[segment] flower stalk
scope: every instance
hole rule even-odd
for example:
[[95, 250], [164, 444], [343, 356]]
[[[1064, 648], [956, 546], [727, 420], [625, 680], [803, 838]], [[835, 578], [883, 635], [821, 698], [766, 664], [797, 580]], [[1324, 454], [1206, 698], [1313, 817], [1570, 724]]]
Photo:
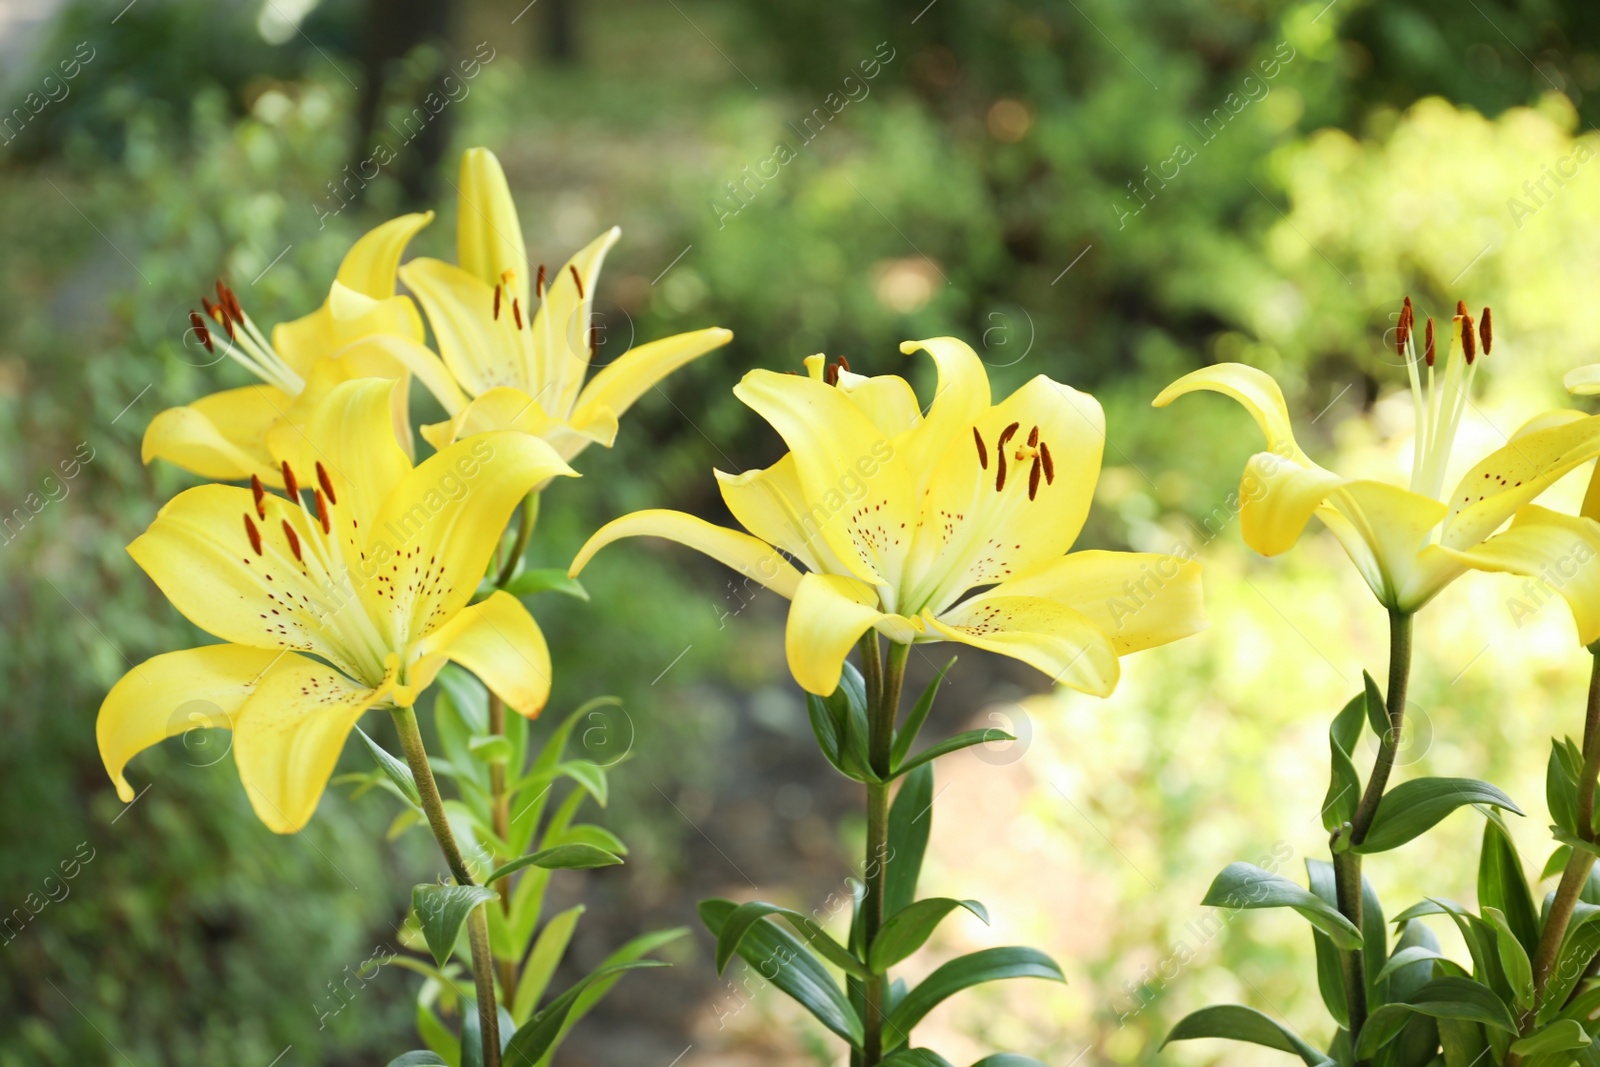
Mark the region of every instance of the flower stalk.
[[[869, 709], [869, 763], [874, 774], [884, 779], [888, 777], [900, 696], [910, 645], [890, 642], [886, 663], [881, 659], [877, 632], [870, 629], [861, 641], [863, 672]], [[867, 882], [861, 917], [863, 946], [870, 948], [885, 920], [884, 905], [887, 883], [890, 792], [888, 780], [867, 783], [867, 835], [864, 873]], [[864, 1020], [863, 1067], [874, 1067], [882, 1061], [882, 1031], [885, 1014], [886, 977], [879, 976], [864, 983]]]
[[[449, 825], [440, 793], [427, 756], [414, 710], [408, 706], [390, 709], [406, 760], [412, 772], [425, 815], [456, 883], [463, 886], [475, 885]], [[485, 911], [475, 907], [469, 914], [468, 924], [484, 1063], [486, 1067], [501, 1067], [500, 1040], [493, 967]]]

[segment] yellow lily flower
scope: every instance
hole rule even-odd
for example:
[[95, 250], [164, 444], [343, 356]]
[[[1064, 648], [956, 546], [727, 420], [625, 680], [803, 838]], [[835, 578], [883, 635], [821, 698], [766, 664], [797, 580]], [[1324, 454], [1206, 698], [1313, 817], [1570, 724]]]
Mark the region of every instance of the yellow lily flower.
[[730, 330], [704, 329], [635, 346], [583, 383], [593, 350], [591, 321], [594, 294], [604, 257], [621, 233], [616, 227], [599, 236], [550, 278], [541, 264], [530, 285], [528, 259], [516, 210], [498, 160], [490, 150], [475, 147], [464, 154], [460, 174], [457, 232], [459, 266], [428, 258], [413, 259], [400, 269], [400, 277], [423, 305], [444, 362], [439, 372], [423, 378], [450, 417], [447, 421], [422, 427], [423, 436], [436, 447], [488, 430], [515, 429], [544, 438], [568, 461], [590, 444], [612, 445], [619, 418], [638, 398], [673, 371], [732, 339]]
[[[344, 258], [325, 303], [309, 315], [274, 327], [270, 341], [241, 307], [235, 293], [219, 280], [216, 305], [203, 299], [206, 315], [190, 312], [193, 331], [209, 352], [217, 349], [261, 379], [261, 384], [217, 392], [192, 403], [160, 412], [146, 429], [141, 452], [145, 464], [159, 457], [211, 480], [238, 481], [254, 476], [281, 489], [279, 458], [268, 440], [274, 432], [296, 435], [323, 397], [338, 383], [360, 377], [403, 377], [413, 368], [420, 376], [443, 371], [425, 347], [422, 320], [410, 298], [394, 293], [398, 262], [409, 240], [432, 219], [432, 212], [402, 216], [378, 226], [358, 240]], [[395, 393], [394, 419], [397, 439], [409, 450], [410, 433], [405, 391]]]
[[123, 769], [136, 753], [196, 726], [228, 727], [234, 732], [234, 756], [252, 805], [264, 823], [278, 833], [296, 832], [311, 818], [351, 726], [372, 706], [411, 706], [448, 659], [465, 666], [522, 715], [535, 716], [549, 695], [550, 660], [540, 628], [517, 599], [501, 591], [468, 606], [507, 518], [533, 485], [572, 472], [545, 442], [519, 433], [490, 433], [448, 448], [415, 467], [392, 436], [391, 406], [401, 382], [363, 378], [334, 386], [304, 429], [299, 460], [281, 465], [287, 499], [268, 492], [258, 478], [251, 486], [205, 485], [183, 492], [165, 506], [128, 552], [186, 618], [229, 643], [158, 655], [127, 673], [111, 690], [98, 712], [97, 735], [102, 759], [123, 800], [135, 797]]
[[[902, 344], [902, 352], [927, 351], [938, 367], [938, 391], [925, 417], [912, 387], [898, 375], [861, 376], [816, 355], [807, 359], [808, 377], [752, 370], [733, 392], [775, 428], [792, 450], [768, 469], [718, 477], [727, 507], [750, 533], [722, 528], [690, 515], [668, 510], [641, 511], [606, 524], [581, 548], [569, 571], [576, 577], [601, 547], [623, 537], [659, 536], [696, 548], [791, 599], [785, 643], [791, 672], [806, 690], [826, 696], [837, 687], [846, 654], [870, 628], [899, 643], [951, 640], [1017, 658], [1075, 689], [1104, 697], [1118, 682], [1118, 656], [1185, 637], [1204, 627], [1198, 563], [1172, 556], [1110, 551], [1067, 552], [1083, 527], [1098, 476], [1104, 440], [1103, 410], [1092, 397], [1039, 375], [994, 405], [983, 364], [968, 345], [949, 337]], [[803, 575], [783, 554], [807, 567]]]
[[1469, 567], [1462, 553], [1482, 543], [1515, 512], [1572, 469], [1600, 453], [1600, 420], [1571, 411], [1546, 412], [1522, 426], [1509, 442], [1473, 467], [1448, 496], [1442, 494], [1443, 481], [1476, 369], [1479, 342], [1486, 356], [1492, 345], [1491, 314], [1486, 307], [1478, 329], [1463, 305], [1458, 304], [1442, 380], [1435, 381], [1435, 330], [1429, 318], [1421, 358], [1417, 352], [1409, 298], [1401, 313], [1396, 349], [1407, 364], [1417, 427], [1409, 489], [1374, 480], [1345, 478], [1314, 463], [1295, 442], [1285, 401], [1276, 382], [1261, 370], [1230, 362], [1191, 372], [1167, 387], [1153, 402], [1158, 408], [1187, 393], [1205, 389], [1231, 396], [1252, 414], [1270, 449], [1248, 460], [1240, 487], [1240, 523], [1245, 542], [1266, 556], [1276, 555], [1295, 545], [1313, 514], [1334, 534], [1381, 603], [1402, 615], [1417, 611]]

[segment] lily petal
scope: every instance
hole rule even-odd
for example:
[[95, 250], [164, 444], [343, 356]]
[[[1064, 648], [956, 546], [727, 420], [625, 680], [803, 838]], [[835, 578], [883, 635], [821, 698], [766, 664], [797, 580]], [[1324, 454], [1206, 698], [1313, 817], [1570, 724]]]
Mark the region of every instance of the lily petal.
[[491, 288], [500, 283], [504, 272], [513, 271], [512, 290], [524, 310], [531, 310], [527, 254], [518, 216], [503, 170], [495, 154], [487, 148], [475, 147], [464, 151], [459, 174], [457, 232], [457, 258], [461, 268]]
[[113, 687], [101, 705], [96, 722], [97, 744], [105, 767], [124, 803], [134, 800], [136, 794], [123, 773], [128, 762], [135, 755], [169, 737], [183, 735], [192, 730], [212, 728], [232, 729], [236, 713], [248, 698], [262, 675], [283, 657], [279, 652], [230, 644], [219, 644], [159, 655], [130, 670]]
[[1317, 511], [1383, 605], [1409, 613], [1418, 609], [1462, 571], [1461, 567], [1436, 551], [1431, 551], [1431, 536], [1446, 512], [1445, 505], [1428, 496], [1386, 483], [1366, 480], [1347, 481], [1327, 498], [1325, 507]]
[[1568, 391], [1577, 395], [1593, 395], [1600, 394], [1600, 363], [1581, 366], [1570, 371], [1564, 376], [1563, 383]]
[[434, 211], [404, 215], [379, 225], [358, 239], [343, 258], [336, 277], [337, 281], [348, 288], [375, 300], [384, 300], [394, 296], [396, 273], [401, 258], [410, 240], [434, 219]]
[[280, 835], [297, 832], [311, 819], [351, 729], [365, 711], [387, 694], [388, 685], [370, 688], [353, 684], [338, 671], [300, 656], [285, 656], [256, 685], [254, 694], [240, 708], [234, 718], [234, 758], [248, 797], [261, 822]]
[[629, 514], [608, 523], [589, 538], [576, 555], [568, 571], [570, 577], [577, 577], [601, 548], [623, 538], [645, 536], [662, 537], [702, 552], [760, 584], [792, 600], [801, 581], [801, 574], [769, 544], [748, 534], [718, 526], [686, 513], [662, 509], [650, 509]]
[[1241, 480], [1239, 494], [1239, 515], [1243, 539], [1254, 550], [1268, 556], [1284, 553], [1297, 542], [1310, 518], [1328, 497], [1348, 480], [1308, 461], [1296, 462], [1271, 451], [1253, 455], [1247, 462]]
[[620, 237], [620, 229], [613, 226], [577, 253], [550, 279], [531, 327], [534, 346], [542, 353], [547, 376], [541, 379], [541, 387], [550, 386], [551, 394], [542, 400], [551, 411], [572, 412], [590, 361], [592, 309], [600, 271], [607, 253]]
[[1026, 596], [995, 596], [966, 602], [938, 616], [924, 615], [929, 627], [948, 639], [1018, 659], [1051, 676], [1052, 681], [1097, 696], [1108, 696], [1115, 688], [1121, 668], [1110, 638], [1085, 615], [1053, 600]]
[[1163, 390], [1153, 402], [1154, 407], [1165, 407], [1178, 397], [1199, 390], [1214, 391], [1231, 397], [1245, 407], [1257, 423], [1266, 439], [1268, 451], [1292, 461], [1303, 459], [1304, 454], [1295, 441], [1287, 407], [1280, 388], [1272, 377], [1259, 369], [1238, 363], [1222, 363], [1197, 370], [1183, 376]]
[[456, 662], [478, 676], [488, 688], [514, 710], [528, 718], [536, 718], [550, 697], [552, 667], [546, 639], [528, 610], [514, 595], [498, 590], [482, 602], [466, 608], [417, 644], [409, 678], [410, 687], [419, 692], [429, 685], [447, 660]]
[[803, 689], [820, 696], [830, 696], [838, 687], [844, 660], [864, 633], [880, 623], [886, 623], [891, 639], [907, 644], [916, 634], [910, 620], [885, 614], [878, 608], [878, 596], [874, 587], [860, 580], [843, 576], [811, 573], [801, 577], [786, 621], [785, 644], [790, 670]]
[[460, 441], [430, 457], [407, 474], [387, 497], [368, 530], [365, 554], [358, 568], [361, 594], [376, 618], [388, 618], [389, 648], [404, 647], [411, 639], [427, 635], [466, 606], [473, 595], [513, 511], [532, 489], [557, 476], [577, 476], [545, 441], [523, 433], [502, 430]]
[[265, 444], [267, 432], [290, 411], [294, 398], [273, 386], [263, 384], [216, 392], [184, 406], [165, 409], [150, 422], [142, 442], [142, 461], [147, 464], [159, 457], [210, 480], [239, 481], [256, 474], [273, 486], [282, 485], [275, 462]]
[[1195, 560], [1160, 554], [1093, 550], [1073, 553], [1046, 561], [970, 600], [970, 604], [996, 597], [1033, 597], [1059, 602], [1079, 613], [1109, 637], [1118, 656], [1173, 642], [1206, 629], [1200, 564]]
[[804, 499], [811, 502], [823, 539], [854, 576], [875, 585], [895, 587], [916, 512], [904, 460], [878, 427], [836, 388], [811, 378], [757, 370], [747, 373], [734, 390], [735, 395], [772, 425], [792, 450]]
[[938, 370], [936, 392], [921, 423], [902, 445], [906, 452], [908, 469], [920, 473], [920, 480], [912, 487], [919, 498], [926, 490], [937, 462], [953, 442], [968, 433], [968, 429], [991, 404], [990, 386], [983, 363], [970, 346], [955, 337], [938, 337], [923, 340], [902, 342], [901, 352], [908, 355], [920, 350], [932, 357]]
[[[467, 271], [436, 259], [422, 257], [409, 261], [400, 270], [400, 277], [423, 305], [444, 362], [461, 387], [474, 397], [496, 386], [512, 386], [534, 393], [547, 378], [536, 357], [536, 343], [525, 330], [518, 330], [513, 312], [505, 298], [498, 318], [493, 315], [494, 288]], [[525, 317], [529, 312], [525, 305], [520, 310]]]
[[493, 430], [514, 430], [542, 438], [552, 446], [563, 459], [570, 460], [591, 443], [609, 444], [616, 434], [617, 422], [615, 415], [603, 408], [587, 410], [581, 423], [576, 415], [570, 423], [549, 415], [536, 399], [521, 390], [508, 387], [496, 387], [476, 397], [451, 420], [422, 427], [423, 436], [440, 451], [454, 442]]
[[1442, 532], [1441, 545], [1461, 550], [1483, 541], [1524, 505], [1581, 463], [1600, 455], [1600, 416], [1594, 416], [1545, 428], [1520, 437], [1490, 455], [1467, 473], [1450, 498], [1451, 507]]
[[923, 420], [920, 402], [909, 383], [898, 375], [865, 376], [842, 370], [838, 373], [837, 388], [870, 418], [884, 434], [893, 439], [918, 427]]
[[725, 503], [737, 521], [760, 539], [794, 556], [812, 572], [843, 574], [849, 571], [821, 535], [817, 513], [822, 506], [808, 505], [801, 487], [793, 454], [788, 452], [769, 468], [732, 475], [714, 470]]
[[[578, 395], [573, 411], [573, 421], [577, 422], [602, 409], [609, 410], [613, 422], [622, 415], [645, 393], [673, 372], [697, 358], [728, 343], [734, 337], [730, 330], [719, 328], [709, 328], [672, 336], [633, 347], [596, 373]], [[600, 442], [609, 448], [610, 440]]]
[[1562, 514], [1536, 505], [1528, 505], [1519, 510], [1510, 528], [1470, 549], [1451, 553], [1463, 564], [1479, 570], [1504, 572], [1541, 578], [1567, 600], [1576, 625], [1580, 644], [1591, 645], [1600, 639], [1600, 567], [1592, 565], [1600, 550], [1600, 521]]
[[357, 341], [333, 354], [335, 358], [357, 366], [363, 373], [355, 373], [350, 376], [386, 376], [377, 372], [386, 360], [393, 367], [415, 375], [440, 403], [449, 415], [454, 416], [464, 408], [468, 401], [439, 357], [423, 344], [395, 334], [376, 334]]

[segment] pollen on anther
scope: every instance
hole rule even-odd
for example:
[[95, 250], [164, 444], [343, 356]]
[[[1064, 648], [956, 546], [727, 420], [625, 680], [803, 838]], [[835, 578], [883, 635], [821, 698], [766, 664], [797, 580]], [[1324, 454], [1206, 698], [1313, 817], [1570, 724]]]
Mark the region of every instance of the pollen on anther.
[[1038, 445], [1040, 435], [1038, 426], [1034, 426], [1031, 430], [1027, 440], [1027, 444], [1030, 448]]
[[1425, 357], [1426, 365], [1431, 368], [1435, 363], [1435, 333], [1434, 320], [1430, 317], [1426, 320], [1425, 337]]
[[1039, 446], [1039, 457], [1042, 462], [1043, 473], [1047, 484], [1053, 484], [1055, 470], [1052, 457], [1047, 443], [1041, 442]]
[[314, 492], [317, 516], [325, 534], [331, 533], [331, 522], [327, 507], [327, 501], [322, 491], [319, 489]]
[[499, 284], [497, 284], [494, 291], [492, 317], [497, 321], [499, 317], [502, 299], [503, 287]]
[[214, 346], [209, 336], [209, 332], [198, 312], [190, 311], [190, 321], [200, 340], [209, 353], [214, 351]]
[[1487, 305], [1483, 309], [1479, 329], [1479, 333], [1482, 345], [1482, 350], [1485, 355], [1490, 354], [1492, 343], [1492, 332], [1491, 309]]
[[281, 472], [287, 494], [292, 502], [299, 502], [299, 489], [297, 481], [289, 463], [285, 460], [281, 464]]
[[537, 271], [535, 293], [536, 297], [542, 300], [544, 295], [546, 280], [546, 268], [544, 264], [539, 264]]
[[996, 448], [997, 452], [1002, 452], [1010, 438], [1020, 429], [1020, 422], [1013, 422], [1002, 431], [998, 439]]
[[980, 463], [980, 468], [987, 471], [988, 463], [987, 449], [980, 433], [977, 427], [973, 427], [973, 433]]
[[337, 506], [337, 497], [331, 483], [331, 479], [322, 463], [318, 460], [315, 465], [318, 482], [326, 494], [329, 503]]
[[1469, 365], [1474, 362], [1476, 355], [1476, 339], [1474, 331], [1474, 323], [1469, 315], [1462, 315], [1461, 320], [1461, 338], [1465, 360]]
[[523, 327], [523, 321], [520, 309], [519, 300], [515, 297], [512, 298], [512, 311], [516, 329], [520, 331]]
[[838, 362], [839, 366], [842, 371], [849, 372], [851, 368], [846, 357], [841, 354], [838, 358]]
[[258, 475], [252, 473], [251, 480], [251, 486], [258, 518], [265, 519], [265, 502], [266, 491]]
[[1003, 491], [1006, 479], [1007, 469], [1006, 458], [1002, 443], [996, 448], [997, 470], [997, 476], [995, 486], [996, 492]]
[[300, 543], [298, 536], [294, 529], [287, 520], [283, 520], [282, 525], [286, 538], [293, 553], [296, 559], [303, 562]]
[[260, 534], [249, 514], [245, 513], [243, 517], [248, 538], [256, 555], [261, 557], [263, 551]]
[[1042, 464], [1039, 457], [1036, 455], [1030, 469], [1028, 494], [1030, 502], [1035, 499], [1039, 488]]
[[569, 265], [569, 270], [576, 286], [579, 299], [584, 299], [585, 295], [584, 287], [582, 279], [575, 265]]

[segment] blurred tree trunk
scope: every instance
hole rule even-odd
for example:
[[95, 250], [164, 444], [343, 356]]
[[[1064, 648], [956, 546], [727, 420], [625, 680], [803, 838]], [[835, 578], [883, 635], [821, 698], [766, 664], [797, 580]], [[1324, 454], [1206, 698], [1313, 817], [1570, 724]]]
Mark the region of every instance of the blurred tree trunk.
[[[378, 139], [378, 121], [399, 62], [419, 46], [432, 43], [448, 55], [457, 6], [456, 0], [366, 0], [362, 49], [363, 83], [357, 108], [358, 133], [353, 148], [352, 170], [359, 174]], [[402, 188], [405, 205], [412, 208], [432, 200], [435, 174], [449, 144], [449, 131], [454, 119], [453, 108], [444, 107], [401, 144], [385, 137], [397, 152], [391, 170]], [[439, 69], [433, 70], [409, 90], [405, 103], [418, 108], [450, 65], [442, 60]]]
[[546, 37], [544, 50], [546, 57], [557, 64], [566, 65], [576, 64], [579, 60], [576, 6], [575, 0], [542, 0], [545, 6], [545, 27]]

